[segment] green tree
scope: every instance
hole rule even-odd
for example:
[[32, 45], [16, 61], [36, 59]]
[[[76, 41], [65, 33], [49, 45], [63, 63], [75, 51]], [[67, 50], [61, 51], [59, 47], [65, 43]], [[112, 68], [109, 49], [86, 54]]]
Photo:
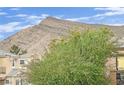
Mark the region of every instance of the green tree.
[[18, 46], [14, 45], [13, 45], [10, 50], [10, 52], [16, 54], [16, 55], [19, 54], [20, 50], [21, 50]]
[[13, 45], [10, 50], [11, 53], [18, 55], [22, 55], [26, 53], [28, 52], [25, 50], [23, 50], [19, 47], [15, 45]]
[[77, 31], [73, 31], [69, 37], [65, 39], [58, 40], [56, 44], [55, 40], [51, 45], [50, 52], [46, 54], [44, 58], [41, 60], [34, 62], [33, 61], [29, 67], [29, 69], [27, 75], [29, 82], [33, 84], [53, 84], [51, 85], [58, 84], [74, 85], [85, 84], [83, 85], [92, 84], [108, 84], [110, 83], [108, 79], [105, 76], [105, 64], [107, 60], [108, 57], [111, 57], [113, 51], [115, 46], [114, 45], [111, 41], [111, 39], [113, 35], [108, 29], [100, 29], [97, 31], [83, 31], [85, 32]]

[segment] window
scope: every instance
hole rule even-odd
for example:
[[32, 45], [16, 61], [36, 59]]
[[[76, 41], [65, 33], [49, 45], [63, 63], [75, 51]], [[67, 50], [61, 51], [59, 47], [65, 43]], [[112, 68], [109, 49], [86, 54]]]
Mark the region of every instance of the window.
[[124, 70], [120, 71], [120, 80], [124, 80], [124, 71], [122, 71]]
[[124, 74], [121, 74], [121, 80], [124, 80]]
[[20, 60], [20, 64], [25, 64], [25, 60]]
[[117, 76], [116, 78], [120, 80], [121, 78], [120, 73], [117, 73], [116, 77]]
[[6, 82], [6, 84], [10, 84], [9, 80], [6, 80], [5, 84]]
[[19, 80], [16, 80], [16, 85], [19, 85]]
[[1, 65], [0, 70], [0, 74], [6, 74], [6, 67], [2, 67]]

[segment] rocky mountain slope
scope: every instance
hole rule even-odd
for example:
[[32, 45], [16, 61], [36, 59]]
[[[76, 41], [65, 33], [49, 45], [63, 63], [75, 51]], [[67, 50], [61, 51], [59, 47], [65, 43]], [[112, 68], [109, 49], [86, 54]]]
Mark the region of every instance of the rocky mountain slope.
[[69, 21], [65, 20], [62, 20], [51, 17], [48, 17], [42, 21], [41, 22], [40, 24], [33, 26], [18, 32], [14, 35], [0, 42], [0, 50], [4, 50], [9, 51], [12, 45], [13, 47], [14, 43], [16, 45], [22, 48], [22, 49], [26, 49], [27, 50], [27, 54], [25, 55], [31, 56], [36, 55], [40, 56], [44, 54], [47, 48], [49, 43], [50, 43], [50, 41], [56, 38], [60, 38], [59, 37], [67, 34], [69, 29], [74, 28], [72, 27], [76, 27], [78, 26], [83, 31], [87, 29], [97, 29], [103, 27], [107, 27], [111, 29], [116, 35], [116, 36], [121, 37], [123, 37], [124, 35], [124, 26], [109, 26], [105, 25], [91, 24], [87, 24], [76, 22]]

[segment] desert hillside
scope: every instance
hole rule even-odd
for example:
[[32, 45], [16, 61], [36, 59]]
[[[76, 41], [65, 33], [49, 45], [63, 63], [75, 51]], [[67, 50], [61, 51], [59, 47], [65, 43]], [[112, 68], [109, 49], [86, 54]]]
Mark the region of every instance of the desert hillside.
[[39, 56], [44, 54], [51, 40], [55, 39], [67, 34], [69, 29], [73, 28], [74, 27], [78, 27], [76, 26], [80, 27], [82, 31], [86, 30], [87, 29], [97, 29], [103, 27], [107, 27], [111, 29], [115, 34], [118, 37], [123, 37], [124, 35], [124, 26], [109, 26], [105, 25], [91, 24], [87, 24], [83, 23], [75, 22], [64, 20], [58, 19], [51, 17], [47, 17], [47, 18], [40, 22], [40, 24], [24, 29], [23, 30], [18, 32], [14, 35], [2, 41], [0, 41], [0, 50], [4, 50], [9, 51], [12, 45], [13, 47], [14, 43], [16, 45], [22, 48], [22, 49], [26, 49], [27, 50], [27, 54], [26, 55], [30, 56], [34, 55], [38, 55]]

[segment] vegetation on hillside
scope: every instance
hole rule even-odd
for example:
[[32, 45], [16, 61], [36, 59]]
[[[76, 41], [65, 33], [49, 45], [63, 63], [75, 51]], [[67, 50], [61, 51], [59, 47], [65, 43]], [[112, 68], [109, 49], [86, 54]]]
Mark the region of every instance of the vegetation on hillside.
[[50, 84], [55, 85], [53, 84], [70, 85], [76, 85], [85, 84], [83, 85], [92, 84], [108, 84], [110, 83], [108, 79], [105, 76], [105, 64], [107, 60], [108, 57], [111, 57], [112, 53], [114, 50], [114, 45], [112, 41], [111, 43], [111, 39], [113, 35], [108, 29], [100, 29], [97, 31], [83, 31], [85, 32], [77, 31], [72, 31], [69, 37], [64, 39], [63, 37], [61, 40], [55, 40], [49, 45], [51, 46], [50, 51], [49, 53], [46, 53], [45, 57], [41, 60], [35, 61], [37, 62], [32, 62], [29, 68], [27, 76], [30, 83], [35, 84]]

